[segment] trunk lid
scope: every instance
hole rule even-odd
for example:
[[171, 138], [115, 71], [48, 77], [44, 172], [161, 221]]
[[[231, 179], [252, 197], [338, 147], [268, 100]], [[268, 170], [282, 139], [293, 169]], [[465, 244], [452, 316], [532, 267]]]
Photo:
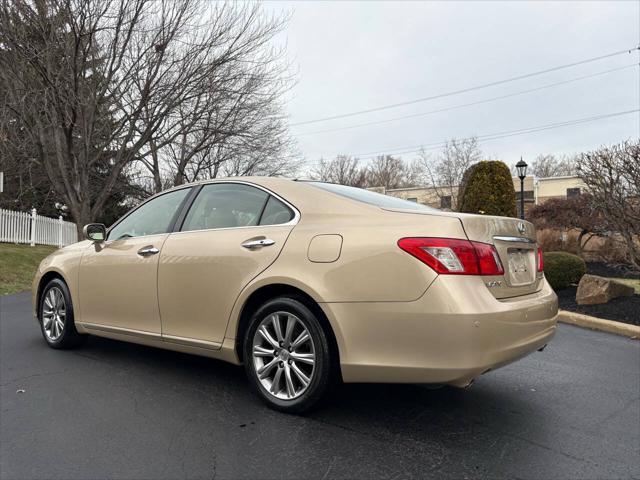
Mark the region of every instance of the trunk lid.
[[535, 229], [532, 223], [515, 218], [480, 215], [451, 212], [411, 210], [399, 209], [384, 209], [400, 213], [434, 217], [442, 216], [458, 218], [469, 240], [491, 244], [495, 246], [505, 272], [503, 276], [483, 276], [486, 286], [496, 298], [506, 298], [533, 293], [541, 289], [543, 274], [537, 272], [537, 246]]

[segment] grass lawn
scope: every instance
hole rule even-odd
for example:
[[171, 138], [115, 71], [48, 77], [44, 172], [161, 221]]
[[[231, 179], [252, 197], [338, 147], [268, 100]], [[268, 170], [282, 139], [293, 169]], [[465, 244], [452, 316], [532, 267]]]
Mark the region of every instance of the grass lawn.
[[640, 296], [640, 279], [635, 279], [615, 278], [611, 278], [611, 279], [627, 285], [631, 286], [635, 288], [635, 293]]
[[4, 295], [27, 290], [30, 290], [34, 275], [41, 260], [49, 254], [57, 249], [57, 247], [47, 246], [35, 246], [0, 243], [0, 295]]

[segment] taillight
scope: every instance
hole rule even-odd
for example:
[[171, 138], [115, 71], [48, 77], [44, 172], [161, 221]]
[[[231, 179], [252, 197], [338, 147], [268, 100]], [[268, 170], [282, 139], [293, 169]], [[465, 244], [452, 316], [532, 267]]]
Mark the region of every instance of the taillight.
[[480, 275], [503, 275], [504, 271], [496, 249], [493, 245], [479, 242], [471, 242], [475, 249], [478, 256]]
[[398, 247], [417, 258], [440, 274], [479, 275], [503, 275], [504, 271], [495, 247], [489, 244], [458, 239], [438, 238], [403, 238], [398, 241]]
[[543, 272], [544, 270], [544, 261], [542, 249], [538, 246], [537, 252], [537, 256], [538, 264], [537, 271], [539, 272]]

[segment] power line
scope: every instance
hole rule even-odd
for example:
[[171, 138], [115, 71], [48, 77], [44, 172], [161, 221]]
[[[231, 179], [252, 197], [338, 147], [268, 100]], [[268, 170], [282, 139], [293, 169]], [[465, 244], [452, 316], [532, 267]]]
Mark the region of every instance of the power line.
[[334, 128], [301, 133], [296, 135], [296, 137], [347, 130], [363, 127], [377, 125], [434, 114], [486, 103], [521, 95], [575, 82], [635, 67], [640, 64], [631, 64], [625, 66], [607, 70], [558, 82], [553, 83], [530, 89], [468, 103], [456, 105], [452, 106], [420, 113], [405, 115], [377, 121], [369, 122]]
[[[534, 133], [546, 130], [581, 124], [630, 114], [640, 112], [640, 108], [631, 110], [622, 111], [560, 122], [551, 123], [532, 127], [528, 127], [515, 130], [498, 132], [468, 137], [465, 138], [477, 138], [478, 140], [487, 141], [530, 133]], [[446, 145], [447, 141], [442, 141], [434, 143], [392, 148], [349, 155], [363, 159], [375, 158], [373, 157], [378, 154], [385, 154], [392, 155], [418, 153], [423, 150], [430, 150], [441, 149]], [[308, 165], [318, 164], [314, 162]]]
[[629, 54], [636, 50], [640, 50], [640, 46], [632, 48], [618, 51], [550, 68], [500, 80], [467, 88], [403, 102], [401, 102], [347, 113], [294, 123], [289, 126], [294, 126], [310, 124], [354, 116], [418, 103], [468, 92], [519, 80], [576, 66], [624, 54]]
[[[640, 111], [640, 109], [636, 109], [606, 114], [604, 114], [572, 120], [547, 124], [508, 131], [497, 132], [489, 134], [485, 134], [474, 136], [479, 140], [488, 140], [508, 137], [516, 135], [529, 133], [567, 126], [595, 121], [602, 119], [625, 115]], [[351, 155], [357, 157], [381, 154], [394, 154], [418, 152], [423, 149], [428, 150], [441, 148], [446, 145], [447, 141], [443, 141], [435, 143], [385, 149]]]

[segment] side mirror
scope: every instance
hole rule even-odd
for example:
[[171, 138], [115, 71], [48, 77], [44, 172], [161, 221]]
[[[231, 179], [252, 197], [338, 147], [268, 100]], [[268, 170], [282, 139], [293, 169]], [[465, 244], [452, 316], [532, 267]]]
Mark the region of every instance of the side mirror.
[[106, 237], [106, 228], [104, 224], [92, 223], [94, 224], [88, 224], [84, 226], [83, 231], [84, 237], [89, 240], [99, 243], [104, 241]]

